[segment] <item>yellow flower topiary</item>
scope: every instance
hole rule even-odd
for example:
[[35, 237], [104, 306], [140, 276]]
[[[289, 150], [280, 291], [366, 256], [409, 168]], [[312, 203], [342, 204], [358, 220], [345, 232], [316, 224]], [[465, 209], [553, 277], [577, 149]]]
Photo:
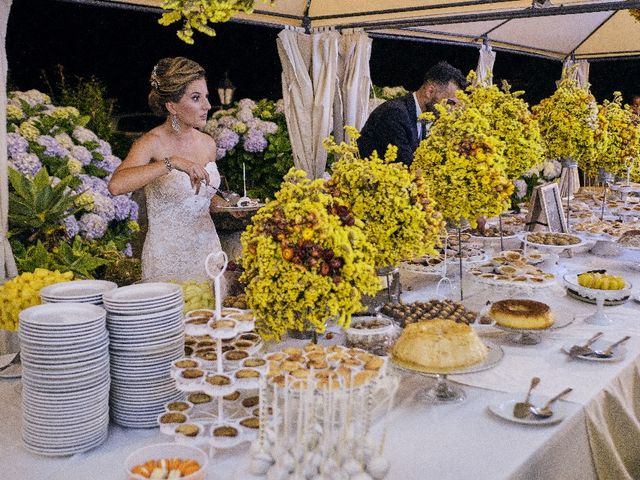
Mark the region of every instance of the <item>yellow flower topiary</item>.
[[[537, 120], [533, 117], [528, 104], [520, 96], [525, 92], [519, 91], [511, 92], [508, 82], [502, 82], [502, 89], [495, 85], [470, 85], [465, 92], [458, 95], [459, 100], [478, 109], [487, 120], [492, 134], [505, 144], [503, 154], [506, 164], [505, 171], [508, 178], [512, 180], [519, 179], [522, 175], [544, 163], [544, 152], [540, 131]], [[473, 80], [475, 73], [471, 71], [469, 80]]]
[[433, 115], [425, 114], [425, 117], [434, 121], [427, 139], [421, 142], [415, 154], [411, 170], [425, 172], [424, 181], [440, 212], [447, 218], [458, 224], [465, 218], [475, 227], [477, 216], [494, 217], [506, 210], [510, 204], [510, 197], [514, 187], [506, 173], [507, 167], [503, 152], [505, 148], [504, 142], [494, 135], [488, 120], [477, 107], [467, 101], [465, 94], [458, 92], [462, 102], [457, 108], [449, 109], [440, 104], [436, 106], [439, 113], [437, 120]]
[[547, 159], [575, 159], [581, 167], [590, 162], [594, 153], [594, 132], [597, 126], [598, 107], [594, 97], [588, 90], [579, 87], [575, 80], [568, 78], [561, 81], [554, 94], [543, 100], [531, 109], [539, 124]]
[[634, 167], [630, 173], [635, 178], [638, 173], [638, 167], [635, 163], [640, 146], [640, 118], [633, 113], [629, 105], [623, 105], [621, 92], [614, 92], [613, 101], [605, 100], [599, 108], [598, 118], [599, 122], [596, 132], [596, 149], [592, 160], [583, 166], [587, 173], [591, 175], [597, 175], [600, 168], [614, 175], [621, 177], [626, 177], [628, 167]]
[[332, 175], [328, 185], [331, 193], [345, 202], [351, 209], [355, 217], [363, 221], [366, 238], [376, 247], [375, 268], [398, 265], [401, 261], [426, 254], [436, 254], [434, 247], [439, 243], [439, 235], [444, 225], [441, 214], [435, 210], [423, 179], [410, 171], [404, 164], [394, 162], [397, 156], [397, 147], [391, 145], [382, 159], [374, 152], [370, 158], [360, 158], [356, 142], [360, 134], [352, 127], [346, 127], [347, 132], [351, 140], [350, 144], [342, 143], [337, 145], [332, 137], [325, 139], [324, 145], [328, 152], [336, 154], [339, 160], [332, 165]]
[[287, 329], [304, 330], [311, 328], [320, 333], [324, 331], [327, 319], [338, 317], [338, 325], [347, 328], [353, 313], [363, 310], [362, 295], [374, 295], [381, 287], [373, 268], [375, 249], [367, 240], [361, 229], [362, 223], [355, 218], [343, 202], [327, 193], [323, 180], [310, 181], [304, 172], [292, 168], [286, 176], [280, 191], [275, 194], [276, 199], [268, 203], [255, 214], [252, 223], [241, 236], [244, 272], [241, 281], [246, 284], [247, 302], [256, 314], [256, 331], [266, 339], [280, 339]]

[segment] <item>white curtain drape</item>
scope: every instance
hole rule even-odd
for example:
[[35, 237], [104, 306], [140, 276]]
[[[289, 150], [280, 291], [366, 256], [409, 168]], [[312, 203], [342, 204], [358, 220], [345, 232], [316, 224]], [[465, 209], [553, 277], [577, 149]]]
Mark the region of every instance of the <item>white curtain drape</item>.
[[17, 269], [11, 248], [7, 238], [8, 226], [8, 204], [7, 149], [6, 112], [7, 96], [6, 92], [7, 80], [7, 69], [8, 69], [5, 43], [7, 30], [7, 26], [12, 0], [0, 0], [0, 41], [2, 50], [2, 54], [0, 58], [0, 236], [0, 282], [17, 275]]
[[562, 79], [569, 78], [576, 80], [578, 84], [581, 88], [588, 88], [589, 82], [589, 62], [586, 60], [576, 60], [569, 57], [564, 61], [562, 71]]
[[363, 127], [369, 113], [369, 95], [371, 88], [370, 61], [372, 41], [363, 30], [342, 31], [339, 44], [338, 75], [338, 85], [334, 102], [334, 135], [338, 143], [345, 139], [344, 126], [349, 125], [359, 130]]
[[284, 108], [293, 152], [295, 166], [306, 171], [310, 178], [320, 178], [325, 170], [327, 154], [322, 144], [323, 139], [329, 135], [333, 128], [333, 105], [337, 82], [339, 33], [334, 30], [308, 34], [288, 29], [279, 33], [277, 41], [278, 51], [283, 70], [282, 77]]
[[474, 83], [478, 85], [490, 86], [493, 82], [493, 67], [495, 62], [496, 54], [488, 44], [484, 44], [480, 47], [478, 65], [476, 71], [476, 79]]

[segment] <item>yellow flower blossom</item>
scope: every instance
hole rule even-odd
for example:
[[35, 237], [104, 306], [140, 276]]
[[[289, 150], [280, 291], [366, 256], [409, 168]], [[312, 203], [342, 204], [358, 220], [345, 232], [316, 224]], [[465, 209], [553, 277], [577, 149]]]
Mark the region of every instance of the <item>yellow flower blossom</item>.
[[416, 151], [412, 165], [412, 170], [426, 172], [423, 180], [438, 208], [444, 217], [457, 223], [466, 218], [474, 227], [478, 216], [492, 217], [498, 215], [508, 208], [513, 186], [507, 175], [507, 164], [504, 156], [505, 144], [495, 134], [487, 118], [468, 98], [463, 92], [457, 92], [461, 99], [461, 105], [454, 109], [448, 109], [441, 105], [437, 105], [439, 115], [431, 127], [429, 136], [421, 143]]
[[77, 175], [81, 173], [82, 169], [82, 165], [80, 161], [76, 159], [72, 158], [70, 159], [69, 159], [67, 163], [67, 167], [70, 173], [74, 175]]
[[597, 126], [598, 118], [598, 108], [594, 96], [587, 90], [579, 87], [575, 80], [567, 78], [561, 81], [553, 95], [543, 100], [537, 105], [532, 108], [535, 117], [538, 121], [543, 140], [546, 159], [575, 159], [581, 167], [590, 162], [594, 151], [594, 132]]
[[7, 120], [10, 121], [16, 121], [20, 120], [24, 118], [24, 113], [20, 107], [16, 105], [8, 104], [6, 108], [6, 112]]
[[26, 139], [30, 141], [34, 141], [40, 134], [40, 133], [33, 120], [31, 119], [21, 123], [18, 129], [18, 133]]
[[242, 279], [246, 286], [248, 304], [256, 313], [256, 331], [266, 339], [278, 339], [289, 329], [303, 330], [309, 328], [323, 333], [327, 319], [337, 317], [339, 326], [348, 327], [351, 315], [363, 309], [361, 299], [363, 295], [374, 295], [380, 287], [373, 268], [374, 247], [369, 243], [344, 203], [328, 194], [322, 180], [310, 181], [302, 171], [291, 168], [274, 200], [269, 202], [254, 215], [252, 223], [241, 236], [244, 273]]
[[443, 227], [442, 216], [434, 210], [434, 205], [428, 194], [423, 180], [410, 171], [404, 164], [394, 163], [397, 157], [397, 146], [390, 146], [386, 151], [384, 160], [379, 158], [375, 151], [370, 158], [359, 158], [356, 141], [360, 134], [349, 126], [346, 132], [351, 139], [351, 143], [336, 144], [331, 136], [323, 142], [328, 152], [336, 154], [339, 160], [332, 165], [332, 176], [328, 183], [331, 193], [346, 203], [358, 219], [362, 221], [365, 236], [376, 248], [375, 264], [376, 268], [399, 264], [403, 260], [409, 259], [429, 253], [435, 254], [434, 246], [439, 243], [439, 234]]

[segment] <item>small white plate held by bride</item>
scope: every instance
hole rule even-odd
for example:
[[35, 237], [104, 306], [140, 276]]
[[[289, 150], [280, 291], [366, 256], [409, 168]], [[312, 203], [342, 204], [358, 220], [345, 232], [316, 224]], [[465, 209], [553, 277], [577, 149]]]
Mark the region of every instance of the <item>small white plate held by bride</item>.
[[[549, 425], [557, 423], [563, 420], [567, 414], [567, 405], [563, 402], [557, 402], [552, 405], [553, 415], [547, 418], [536, 417], [532, 415], [522, 418], [515, 417], [513, 413], [515, 404], [522, 401], [525, 397], [525, 392], [515, 398], [496, 404], [489, 405], [488, 409], [495, 415], [511, 422], [529, 425]], [[532, 396], [531, 400], [531, 404], [538, 406], [543, 405], [547, 402], [548, 398], [541, 396]]]

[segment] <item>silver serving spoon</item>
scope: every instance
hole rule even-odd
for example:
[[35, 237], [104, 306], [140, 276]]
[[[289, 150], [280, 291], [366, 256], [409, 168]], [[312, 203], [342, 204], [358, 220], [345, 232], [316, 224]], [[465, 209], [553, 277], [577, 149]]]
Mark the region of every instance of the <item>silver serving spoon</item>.
[[538, 385], [540, 381], [540, 377], [533, 377], [531, 381], [530, 386], [525, 398], [524, 402], [518, 402], [514, 405], [513, 412], [514, 417], [519, 418], [524, 418], [528, 416], [530, 407], [532, 406], [530, 402], [530, 396], [533, 389]]
[[603, 335], [603, 332], [598, 332], [588, 340], [582, 345], [573, 345], [570, 349], [568, 353], [573, 358], [578, 356], [582, 356], [587, 355], [593, 353], [593, 351], [590, 347], [595, 341]]
[[625, 337], [615, 342], [610, 345], [604, 350], [594, 350], [585, 356], [593, 356], [599, 358], [609, 358], [613, 356], [613, 352], [614, 348], [620, 345], [625, 342], [631, 338], [630, 336], [625, 336]]
[[531, 406], [529, 410], [534, 416], [541, 418], [545, 418], [552, 417], [553, 413], [550, 407], [553, 403], [563, 397], [569, 393], [574, 389], [571, 388], [567, 388], [550, 399], [543, 407], [539, 407]]

